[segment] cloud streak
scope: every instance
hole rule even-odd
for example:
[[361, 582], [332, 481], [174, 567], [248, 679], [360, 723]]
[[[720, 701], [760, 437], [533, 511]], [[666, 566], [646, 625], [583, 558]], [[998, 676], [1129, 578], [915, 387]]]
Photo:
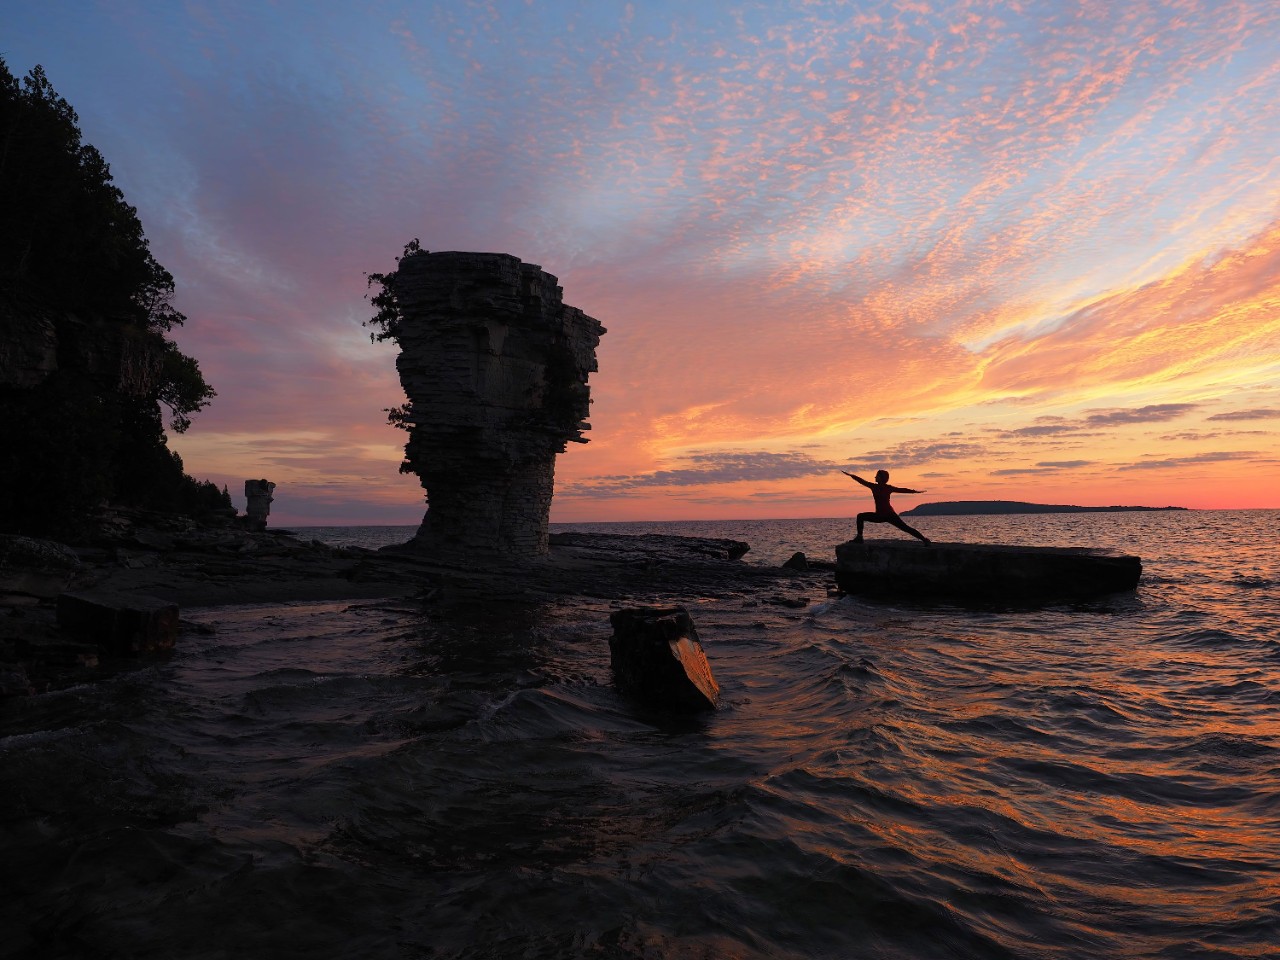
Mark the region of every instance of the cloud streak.
[[581, 497], [620, 496], [645, 488], [672, 488], [743, 483], [764, 483], [823, 475], [841, 469], [835, 462], [818, 460], [802, 452], [777, 453], [758, 451], [754, 452], [691, 453], [681, 461], [689, 466], [655, 470], [644, 474], [591, 477], [572, 484], [560, 491], [563, 495]]
[[1207, 421], [1229, 421], [1233, 422], [1275, 419], [1280, 419], [1280, 409], [1270, 408], [1255, 408], [1251, 409], [1232, 411], [1215, 414], [1207, 417]]

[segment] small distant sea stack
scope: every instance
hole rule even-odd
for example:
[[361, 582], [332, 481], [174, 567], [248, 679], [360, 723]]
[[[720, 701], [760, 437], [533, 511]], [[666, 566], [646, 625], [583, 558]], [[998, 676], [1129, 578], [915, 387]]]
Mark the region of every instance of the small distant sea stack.
[[409, 402], [397, 418], [410, 433], [404, 469], [418, 475], [427, 493], [428, 509], [413, 544], [433, 554], [461, 562], [491, 558], [530, 559], [547, 553], [549, 511], [553, 495], [555, 456], [590, 429], [588, 375], [597, 370], [595, 351], [606, 328], [580, 310], [564, 304], [557, 278], [508, 254], [408, 250], [396, 272], [382, 281], [394, 298], [396, 317], [387, 324], [387, 333], [401, 345], [396, 367]]

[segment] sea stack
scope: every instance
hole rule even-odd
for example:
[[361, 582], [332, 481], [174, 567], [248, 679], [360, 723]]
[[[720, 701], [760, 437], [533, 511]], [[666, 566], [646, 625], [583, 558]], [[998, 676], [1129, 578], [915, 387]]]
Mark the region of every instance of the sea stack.
[[246, 513], [245, 524], [248, 529], [261, 532], [266, 530], [270, 506], [273, 501], [273, 493], [276, 485], [265, 479], [249, 479], [244, 482], [244, 489], [246, 500]]
[[595, 350], [606, 328], [580, 310], [564, 304], [556, 277], [509, 254], [417, 251], [404, 256], [390, 281], [400, 315], [392, 333], [402, 349], [396, 364], [408, 401], [402, 420], [409, 433], [404, 469], [417, 474], [427, 494], [428, 510], [412, 545], [439, 557], [462, 563], [535, 558], [548, 552], [548, 515], [553, 495], [555, 457], [590, 428], [588, 375], [597, 369]]

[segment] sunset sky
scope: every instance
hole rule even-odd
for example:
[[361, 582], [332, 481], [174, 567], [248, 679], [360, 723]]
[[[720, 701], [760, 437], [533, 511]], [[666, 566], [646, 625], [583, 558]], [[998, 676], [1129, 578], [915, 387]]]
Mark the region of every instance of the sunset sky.
[[894, 483], [929, 491], [921, 500], [990, 499], [1225, 508], [1280, 507], [1280, 10], [1275, 0], [654, 2], [62, 2], [9, 4], [0, 18], [0, 53], [17, 76], [41, 63], [137, 210], [157, 259], [174, 274], [187, 324], [176, 337], [219, 393], [187, 434], [170, 438], [192, 475], [228, 484], [239, 505], [245, 477], [276, 481], [273, 523], [416, 523], [422, 516], [422, 488], [397, 472], [405, 435], [387, 425], [382, 410], [402, 403], [393, 343], [370, 343], [365, 273], [390, 270], [408, 239], [427, 249], [508, 252], [559, 277], [566, 300], [604, 323], [589, 442], [559, 458], [553, 521], [838, 516], [869, 507], [869, 497], [838, 471], [890, 469]]

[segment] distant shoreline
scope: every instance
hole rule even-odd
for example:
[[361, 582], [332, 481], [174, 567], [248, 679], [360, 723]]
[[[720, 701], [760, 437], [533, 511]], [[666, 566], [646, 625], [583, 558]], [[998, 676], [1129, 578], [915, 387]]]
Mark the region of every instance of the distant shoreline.
[[1178, 506], [1153, 507], [1149, 506], [1088, 506], [1032, 503], [1016, 501], [992, 500], [988, 501], [949, 501], [925, 503], [903, 512], [902, 516], [936, 516], [1078, 513], [1141, 512], [1181, 511], [1189, 508]]

